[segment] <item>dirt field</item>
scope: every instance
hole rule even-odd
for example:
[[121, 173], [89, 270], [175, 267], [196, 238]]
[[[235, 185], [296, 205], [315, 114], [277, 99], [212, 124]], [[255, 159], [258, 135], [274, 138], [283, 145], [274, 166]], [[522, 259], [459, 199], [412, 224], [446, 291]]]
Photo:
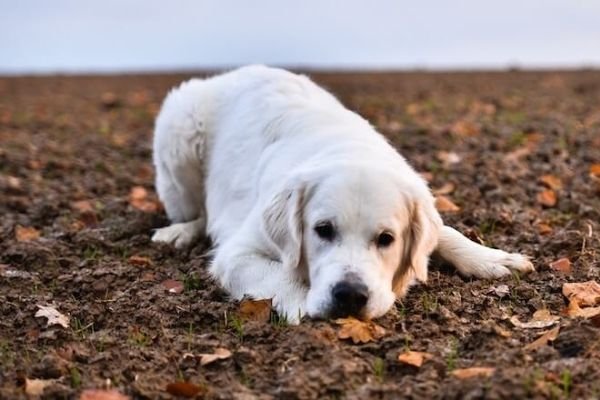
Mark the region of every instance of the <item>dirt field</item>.
[[[562, 291], [564, 282], [600, 281], [600, 172], [593, 166], [600, 163], [600, 71], [533, 73], [516, 71], [504, 73], [315, 74], [314, 78], [337, 94], [343, 102], [373, 122], [430, 182], [432, 187], [461, 209], [443, 214], [446, 222], [486, 244], [530, 255], [538, 271], [530, 275], [493, 281], [466, 281], [446, 266], [432, 265], [428, 285], [417, 287], [385, 317], [375, 321], [387, 331], [382, 339], [360, 345], [336, 337], [339, 327], [332, 322], [305, 321], [299, 326], [289, 326], [275, 317], [265, 323], [242, 320], [236, 305], [208, 280], [205, 270], [207, 242], [183, 252], [149, 242], [152, 230], [168, 223], [154, 195], [151, 144], [153, 119], [167, 90], [187, 76], [54, 77], [0, 78], [0, 399], [25, 398], [37, 381], [44, 385], [43, 398], [76, 398], [87, 388], [114, 388], [132, 398], [172, 398], [166, 385], [183, 379], [194, 384], [200, 398], [238, 399], [385, 398], [600, 398], [600, 318], [572, 318], [566, 315], [568, 302]], [[419, 368], [399, 361], [398, 356], [408, 350], [427, 352], [432, 356]], [[40, 306], [52, 306], [69, 320], [48, 326], [46, 317], [36, 317]], [[199, 355], [219, 348], [231, 350], [232, 356], [201, 366]], [[554, 327], [560, 327], [556, 338], [529, 350], [526, 346]], [[491, 367], [473, 378], [461, 378], [456, 372], [469, 367]], [[558, 319], [537, 317], [540, 328], [527, 328], [536, 311], [545, 309]]]

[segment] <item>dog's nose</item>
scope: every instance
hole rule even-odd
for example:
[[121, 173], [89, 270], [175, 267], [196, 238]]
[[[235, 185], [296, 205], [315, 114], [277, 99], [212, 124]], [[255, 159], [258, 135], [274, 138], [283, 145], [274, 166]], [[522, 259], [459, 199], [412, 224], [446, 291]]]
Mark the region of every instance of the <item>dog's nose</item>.
[[367, 303], [368, 299], [368, 289], [366, 285], [359, 281], [349, 281], [345, 280], [337, 283], [332, 289], [332, 294], [334, 302], [334, 311], [336, 315], [341, 316], [350, 316], [348, 315], [358, 316]]

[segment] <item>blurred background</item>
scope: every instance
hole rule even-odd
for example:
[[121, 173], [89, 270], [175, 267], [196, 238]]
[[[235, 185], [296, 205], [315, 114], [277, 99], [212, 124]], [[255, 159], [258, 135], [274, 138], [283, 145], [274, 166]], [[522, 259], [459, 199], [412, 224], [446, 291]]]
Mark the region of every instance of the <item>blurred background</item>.
[[278, 0], [235, 1], [231, 0], [114, 0], [92, 1], [68, 0], [0, 0], [0, 74], [96, 72], [164, 71], [220, 68], [252, 63], [265, 63], [282, 66], [318, 69], [469, 69], [518, 67], [523, 68], [575, 68], [600, 66], [600, 0], [509, 0], [490, 2], [474, 0], [439, 1], [429, 0], [414, 2], [391, 0], [366, 1], [362, 0], [308, 0], [291, 2]]

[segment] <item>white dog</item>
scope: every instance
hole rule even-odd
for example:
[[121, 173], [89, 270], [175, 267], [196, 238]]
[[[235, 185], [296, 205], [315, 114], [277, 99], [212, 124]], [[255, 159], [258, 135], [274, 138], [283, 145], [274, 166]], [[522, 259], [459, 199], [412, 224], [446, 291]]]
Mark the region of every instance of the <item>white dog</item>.
[[179, 248], [185, 246], [204, 233], [212, 238], [216, 250], [209, 271], [236, 300], [246, 296], [272, 299], [277, 311], [294, 324], [304, 315], [321, 318], [350, 315], [373, 319], [386, 313], [414, 282], [426, 280], [429, 257], [434, 250], [466, 276], [493, 278], [509, 274], [513, 271], [527, 272], [534, 269], [526, 257], [479, 245], [443, 224], [426, 183], [367, 121], [344, 107], [337, 99], [304, 76], [264, 66], [249, 66], [205, 80], [193, 79], [172, 90], [164, 102], [156, 123], [154, 142], [154, 159], [157, 191], [173, 224], [156, 231], [152, 240], [172, 243]]

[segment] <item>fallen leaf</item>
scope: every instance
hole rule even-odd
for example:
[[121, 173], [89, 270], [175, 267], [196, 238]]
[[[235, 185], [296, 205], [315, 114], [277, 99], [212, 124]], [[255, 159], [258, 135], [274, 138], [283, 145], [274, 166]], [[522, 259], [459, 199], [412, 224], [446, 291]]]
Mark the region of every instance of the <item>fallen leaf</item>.
[[147, 190], [141, 186], [134, 186], [131, 190], [129, 196], [129, 202], [131, 206], [141, 211], [146, 212], [156, 212], [159, 208], [158, 202], [151, 199], [149, 199], [149, 195]]
[[600, 178], [600, 163], [596, 163], [598, 164], [592, 164], [590, 167], [589, 172], [590, 176], [598, 178]]
[[553, 175], [544, 175], [539, 178], [542, 183], [546, 185], [549, 189], [555, 190], [559, 190], [563, 187], [561, 179]]
[[537, 223], [536, 226], [539, 234], [542, 235], [546, 235], [552, 233], [553, 230], [551, 226], [545, 223]]
[[569, 259], [567, 258], [561, 258], [549, 264], [550, 269], [560, 272], [568, 274], [570, 274], [572, 270], [571, 263]]
[[185, 382], [181, 381], [182, 382], [176, 382], [168, 384], [165, 390], [172, 395], [177, 396], [185, 397], [189, 398], [194, 397], [200, 393], [206, 390], [202, 387], [189, 382]]
[[541, 336], [537, 339], [524, 347], [524, 351], [531, 351], [546, 345], [550, 342], [554, 341], [558, 336], [560, 327], [558, 326], [550, 330], [543, 332]]
[[47, 379], [49, 380], [41, 379], [31, 379], [25, 378], [25, 394], [32, 396], [41, 396], [45, 388], [57, 382], [57, 379]]
[[25, 227], [20, 225], [16, 225], [15, 230], [15, 237], [18, 242], [24, 242], [38, 239], [41, 234], [38, 230], [32, 227]]
[[133, 265], [140, 266], [150, 266], [152, 265], [152, 261], [150, 258], [142, 256], [137, 255], [133, 255], [128, 258], [128, 262]]
[[480, 132], [480, 128], [474, 123], [470, 121], [464, 120], [459, 120], [454, 123], [451, 128], [450, 132], [462, 137], [477, 136]]
[[562, 289], [563, 295], [571, 301], [576, 301], [579, 306], [594, 306], [600, 302], [600, 285], [594, 281], [588, 281], [581, 283], [564, 283]]
[[591, 307], [581, 308], [577, 301], [570, 301], [567, 310], [567, 315], [571, 317], [581, 317], [586, 319], [593, 318], [600, 315], [600, 307]]
[[162, 281], [162, 286], [170, 293], [178, 294], [184, 291], [184, 285], [181, 281], [173, 280], [167, 280], [163, 282]]
[[451, 372], [451, 375], [459, 379], [467, 379], [475, 377], [490, 377], [494, 372], [496, 368], [490, 367], [470, 367], [472, 368], [456, 369]]
[[437, 196], [447, 195], [452, 193], [455, 189], [455, 185], [450, 182], [448, 182], [439, 188], [431, 190], [433, 194]]
[[424, 362], [433, 358], [432, 354], [424, 352], [412, 351], [408, 350], [398, 355], [398, 361], [419, 368]]
[[498, 325], [494, 324], [493, 327], [494, 332], [500, 336], [506, 338], [510, 338], [512, 335], [512, 333]]
[[434, 176], [431, 172], [420, 172], [419, 174], [425, 181], [430, 182], [433, 180]]
[[89, 200], [79, 200], [81, 201], [76, 201], [71, 203], [71, 208], [76, 211], [83, 213], [90, 212], [94, 212], [94, 208], [92, 204]]
[[494, 294], [500, 298], [507, 297], [510, 293], [510, 289], [508, 285], [502, 284], [497, 286], [491, 287], [486, 291], [486, 294]]
[[123, 394], [116, 390], [87, 389], [82, 392], [78, 400], [128, 400], [131, 398]]
[[117, 95], [111, 92], [106, 92], [102, 94], [101, 99], [101, 103], [103, 107], [107, 109], [114, 108], [120, 106], [121, 103]]
[[218, 360], [226, 359], [231, 357], [232, 353], [228, 349], [224, 348], [216, 348], [213, 354], [199, 354], [198, 357], [200, 360], [201, 367], [212, 363]]
[[59, 325], [65, 328], [69, 328], [69, 318], [58, 311], [54, 307], [48, 306], [36, 305], [40, 309], [36, 312], [35, 317], [43, 317], [47, 318], [47, 326], [55, 325]]
[[335, 323], [342, 326], [338, 332], [338, 339], [351, 339], [354, 344], [361, 343], [365, 343], [377, 340], [383, 337], [386, 333], [385, 329], [371, 321], [362, 321], [351, 317], [336, 319]]
[[440, 151], [436, 153], [436, 157], [437, 157], [439, 161], [441, 161], [444, 166], [447, 167], [454, 164], [459, 163], [462, 159], [458, 154], [454, 152]]
[[525, 323], [520, 321], [518, 317], [514, 316], [510, 318], [510, 322], [515, 326], [522, 329], [537, 329], [549, 327], [559, 322], [560, 317], [556, 316], [552, 316], [547, 309], [541, 309], [534, 313], [531, 321]]
[[270, 320], [272, 305], [272, 299], [266, 299], [254, 300], [245, 298], [240, 302], [239, 311], [240, 317], [244, 320], [250, 321], [267, 322]]
[[441, 195], [439, 195], [435, 197], [435, 205], [436, 209], [440, 212], [446, 212], [450, 213], [459, 211], [461, 209], [449, 199], [445, 196]]
[[555, 191], [550, 189], [546, 189], [538, 193], [536, 197], [538, 203], [544, 206], [549, 207], [553, 207], [556, 205], [557, 201], [557, 197]]

